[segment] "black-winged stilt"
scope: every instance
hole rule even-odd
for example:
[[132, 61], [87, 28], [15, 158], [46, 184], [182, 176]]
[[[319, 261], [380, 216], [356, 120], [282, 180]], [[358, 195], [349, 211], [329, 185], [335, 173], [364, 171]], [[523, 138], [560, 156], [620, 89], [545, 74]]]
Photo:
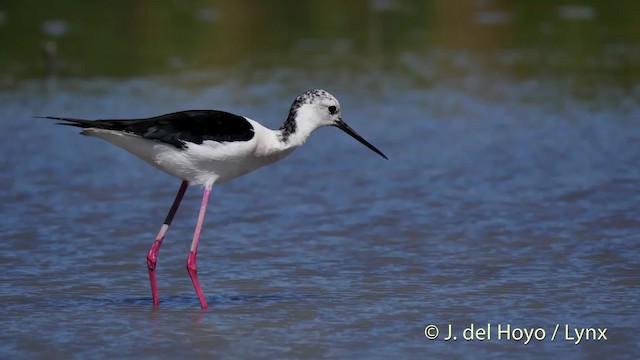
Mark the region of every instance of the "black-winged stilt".
[[147, 263], [154, 307], [160, 305], [155, 271], [159, 249], [187, 188], [189, 184], [204, 185], [204, 192], [187, 263], [187, 269], [203, 310], [208, 307], [197, 276], [196, 256], [209, 196], [213, 185], [222, 183], [282, 159], [304, 143], [311, 133], [319, 127], [336, 126], [387, 160], [382, 152], [365, 140], [346, 124], [341, 117], [340, 105], [336, 98], [324, 90], [317, 89], [305, 92], [297, 97], [290, 108], [289, 115], [280, 129], [272, 130], [249, 118], [215, 110], [197, 110], [183, 111], [145, 119], [113, 120], [89, 120], [59, 117], [45, 117], [49, 119], [65, 121], [59, 124], [83, 128], [81, 134], [98, 137], [124, 149], [160, 169], [181, 179], [182, 183], [168, 214], [147, 256]]

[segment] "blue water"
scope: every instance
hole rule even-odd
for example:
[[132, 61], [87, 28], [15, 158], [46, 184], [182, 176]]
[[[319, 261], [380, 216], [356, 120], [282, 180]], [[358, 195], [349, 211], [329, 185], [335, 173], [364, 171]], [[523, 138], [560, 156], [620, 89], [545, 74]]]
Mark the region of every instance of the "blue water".
[[[1, 171], [0, 311], [2, 318], [0, 349], [3, 358], [176, 357], [243, 358], [386, 358], [535, 356], [573, 358], [593, 357], [634, 358], [638, 353], [640, 281], [640, 89], [624, 93], [602, 86], [588, 100], [572, 94], [561, 80], [520, 80], [476, 75], [431, 86], [414, 82], [410, 76], [302, 74], [292, 70], [277, 70], [242, 81], [208, 72], [179, 77], [61, 80], [53, 85], [38, 81], [25, 82], [0, 92]], [[152, 310], [145, 256], [181, 183], [109, 144], [32, 116], [45, 115], [97, 118], [150, 116], [183, 109], [212, 108], [243, 114], [275, 128], [281, 124], [295, 95], [321, 85], [340, 99], [345, 121], [389, 156], [388, 162], [333, 128], [317, 130], [305, 146], [280, 163], [213, 189], [199, 253], [199, 277], [211, 308], [202, 312], [184, 267], [202, 190], [190, 187], [160, 252], [158, 271], [161, 309]], [[497, 326], [545, 330], [544, 340], [497, 339]], [[606, 340], [566, 341], [565, 327], [606, 329]], [[470, 325], [492, 327], [492, 339], [467, 341], [462, 331]], [[437, 340], [427, 340], [424, 327], [435, 323], [441, 331]], [[450, 323], [458, 341], [444, 341]], [[556, 324], [560, 327], [556, 340], [550, 340]]]

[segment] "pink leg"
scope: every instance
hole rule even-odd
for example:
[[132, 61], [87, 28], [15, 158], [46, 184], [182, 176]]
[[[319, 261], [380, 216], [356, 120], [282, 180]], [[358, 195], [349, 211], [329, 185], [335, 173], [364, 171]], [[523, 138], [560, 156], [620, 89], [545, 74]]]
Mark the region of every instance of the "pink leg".
[[211, 189], [210, 187], [205, 187], [200, 210], [194, 234], [190, 251], [187, 262], [187, 269], [199, 299], [202, 309], [207, 309], [208, 307], [206, 300], [197, 277], [197, 271], [196, 258], [198, 245], [201, 233]]
[[154, 242], [147, 255], [147, 263], [152, 292], [153, 306], [155, 307], [159, 306], [159, 299], [156, 275], [155, 271], [157, 262], [158, 253], [166, 233], [175, 215], [189, 183], [185, 180], [183, 180], [170, 210]]

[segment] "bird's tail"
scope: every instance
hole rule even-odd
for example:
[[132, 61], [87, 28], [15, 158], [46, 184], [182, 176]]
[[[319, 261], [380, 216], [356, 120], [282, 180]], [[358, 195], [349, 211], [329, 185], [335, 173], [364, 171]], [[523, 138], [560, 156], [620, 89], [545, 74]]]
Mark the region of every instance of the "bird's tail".
[[90, 127], [101, 128], [100, 124], [93, 120], [80, 119], [72, 118], [59, 117], [45, 116], [37, 116], [34, 118], [39, 118], [55, 120], [61, 121], [56, 124], [61, 125], [70, 126], [82, 128], [92, 128]]

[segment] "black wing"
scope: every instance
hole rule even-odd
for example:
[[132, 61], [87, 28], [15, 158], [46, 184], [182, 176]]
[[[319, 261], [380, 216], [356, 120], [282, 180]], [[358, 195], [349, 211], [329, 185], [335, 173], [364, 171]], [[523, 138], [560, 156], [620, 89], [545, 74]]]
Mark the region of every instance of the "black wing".
[[50, 119], [67, 121], [59, 124], [87, 128], [94, 128], [120, 131], [137, 135], [147, 139], [168, 143], [179, 148], [185, 148], [185, 142], [200, 144], [206, 140], [221, 142], [246, 141], [251, 140], [254, 135], [254, 128], [244, 117], [221, 111], [213, 110], [188, 110], [145, 119], [101, 120], [90, 120], [55, 117], [45, 117]]

